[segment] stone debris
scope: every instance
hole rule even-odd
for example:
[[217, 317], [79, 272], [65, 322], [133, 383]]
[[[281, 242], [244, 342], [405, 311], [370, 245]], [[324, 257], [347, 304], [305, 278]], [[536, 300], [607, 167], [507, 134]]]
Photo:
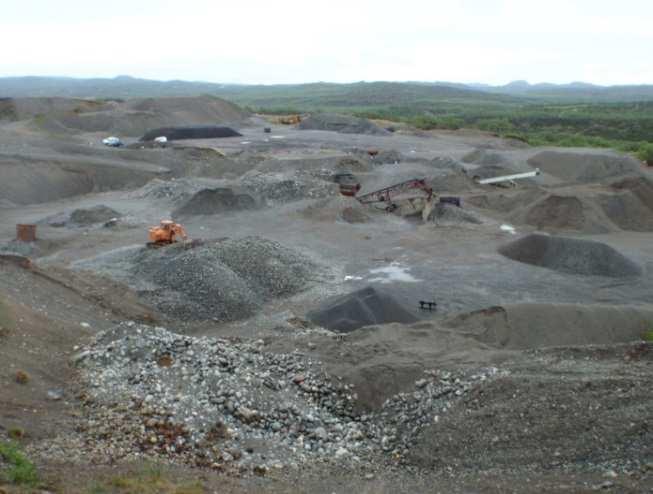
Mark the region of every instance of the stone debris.
[[181, 320], [199, 320], [234, 321], [251, 317], [267, 300], [293, 295], [308, 287], [309, 283], [321, 278], [323, 270], [314, 261], [300, 253], [268, 239], [252, 236], [243, 238], [208, 242], [192, 247], [181, 243], [157, 249], [148, 249], [143, 247], [118, 249], [89, 260], [76, 263], [77, 268], [93, 270], [114, 278], [137, 290], [145, 300], [167, 314]]
[[310, 460], [345, 462], [373, 461], [375, 455], [399, 461], [419, 430], [451, 407], [451, 402], [498, 373], [497, 369], [484, 369], [468, 376], [434, 371], [416, 383], [416, 391], [400, 394], [388, 400], [380, 411], [364, 414], [355, 411], [356, 393], [353, 386], [325, 373], [318, 362], [300, 353], [279, 354], [266, 352], [263, 340], [246, 341], [179, 335], [162, 328], [127, 322], [98, 334], [93, 343], [76, 358], [86, 398], [87, 419], [80, 430], [96, 448], [102, 448], [119, 458], [142, 454], [152, 454], [194, 465], [217, 468], [229, 465], [262, 475], [271, 467], [296, 467]]

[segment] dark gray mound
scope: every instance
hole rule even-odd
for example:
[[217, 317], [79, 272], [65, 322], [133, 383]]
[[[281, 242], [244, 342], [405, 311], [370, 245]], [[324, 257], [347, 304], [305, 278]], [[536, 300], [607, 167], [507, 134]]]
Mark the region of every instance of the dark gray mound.
[[[309, 259], [298, 252], [287, 248], [276, 242], [258, 237], [247, 237], [240, 239], [210, 242], [190, 248], [182, 243], [156, 249], [140, 249], [133, 259], [128, 259], [130, 280], [148, 285], [138, 288], [142, 296], [171, 316], [184, 320], [198, 320], [233, 321], [250, 317], [267, 301], [273, 298], [292, 295], [303, 289], [315, 277], [318, 267]], [[113, 268], [120, 263], [116, 260], [107, 259]]]
[[390, 295], [383, 293], [372, 287], [365, 288], [337, 298], [324, 305], [319, 309], [308, 313], [307, 318], [316, 324], [329, 329], [340, 332], [350, 332], [365, 326], [395, 322], [404, 323], [412, 323], [419, 320], [404, 308]]
[[195, 194], [186, 202], [173, 212], [173, 217], [193, 215], [208, 215], [233, 211], [252, 209], [257, 207], [256, 201], [249, 195], [245, 194], [236, 194], [231, 188], [216, 188], [214, 189], [205, 189], [201, 190]]
[[79, 225], [83, 226], [106, 222], [107, 221], [121, 216], [121, 214], [113, 209], [104, 205], [99, 205], [86, 209], [75, 209], [70, 215], [70, 222]]
[[642, 275], [642, 270], [638, 265], [608, 245], [593, 241], [583, 240], [539, 234], [531, 234], [499, 248], [499, 253], [513, 260], [571, 274], [603, 276], [610, 277], [625, 277]]
[[304, 130], [325, 130], [351, 134], [389, 135], [388, 131], [374, 124], [366, 119], [345, 115], [329, 113], [316, 113], [301, 121], [297, 128]]
[[164, 136], [169, 140], [199, 139], [220, 138], [241, 136], [242, 135], [230, 127], [218, 126], [185, 126], [181, 127], [166, 127], [154, 129], [147, 132], [140, 140], [143, 141], [151, 141], [160, 136]]

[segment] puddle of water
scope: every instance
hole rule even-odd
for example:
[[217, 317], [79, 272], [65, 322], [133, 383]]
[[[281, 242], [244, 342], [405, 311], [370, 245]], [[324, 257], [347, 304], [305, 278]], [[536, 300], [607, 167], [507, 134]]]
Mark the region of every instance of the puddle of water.
[[408, 268], [394, 264], [389, 266], [379, 268], [371, 269], [370, 273], [377, 276], [369, 280], [370, 282], [389, 283], [398, 281], [412, 283], [421, 281], [408, 272]]

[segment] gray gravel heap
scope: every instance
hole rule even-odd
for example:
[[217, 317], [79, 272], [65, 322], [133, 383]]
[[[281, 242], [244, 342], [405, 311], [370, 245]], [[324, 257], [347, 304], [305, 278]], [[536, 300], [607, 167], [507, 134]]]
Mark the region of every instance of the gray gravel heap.
[[265, 204], [272, 205], [307, 199], [325, 198], [339, 194], [339, 189], [335, 184], [323, 178], [318, 178], [313, 175], [299, 171], [292, 173], [267, 173], [255, 171], [244, 175], [240, 182], [243, 187]]
[[528, 235], [499, 248], [499, 253], [513, 260], [571, 274], [603, 276], [608, 277], [625, 277], [638, 276], [642, 274], [642, 268], [637, 264], [610, 246], [600, 242], [548, 235], [535, 233]]
[[318, 267], [307, 257], [276, 242], [258, 237], [248, 237], [207, 243], [193, 248], [180, 244], [158, 249], [143, 249], [133, 261], [133, 276], [151, 281], [159, 287], [144, 294], [160, 309], [179, 319], [211, 319], [221, 321], [232, 321], [246, 318], [254, 314], [263, 303], [274, 297], [285, 297], [299, 292], [317, 275]]
[[263, 340], [247, 342], [205, 337], [199, 338], [176, 334], [166, 330], [127, 322], [99, 334], [90, 346], [74, 357], [74, 362], [80, 367], [82, 384], [86, 388], [87, 422], [81, 429], [91, 447], [100, 449], [111, 458], [124, 458], [147, 454], [163, 456], [194, 465], [264, 472], [270, 467], [298, 466], [310, 460], [376, 463], [380, 455], [392, 454], [393, 461], [401, 459], [422, 427], [432, 423], [451, 407], [451, 402], [496, 373], [496, 369], [487, 369], [468, 376], [432, 372], [416, 383], [415, 390], [389, 399], [378, 413], [363, 415], [355, 414], [353, 404], [357, 397], [354, 387], [324, 373], [319, 363], [300, 353], [280, 354], [266, 352]]

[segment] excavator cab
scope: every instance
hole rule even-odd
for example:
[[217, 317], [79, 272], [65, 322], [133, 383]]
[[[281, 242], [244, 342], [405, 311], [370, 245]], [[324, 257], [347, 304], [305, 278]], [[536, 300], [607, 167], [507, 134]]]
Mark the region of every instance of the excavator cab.
[[187, 235], [182, 225], [176, 223], [171, 220], [161, 220], [160, 225], [155, 227], [151, 227], [148, 231], [149, 237], [148, 247], [159, 247], [177, 242], [180, 239], [185, 240], [187, 239]]

